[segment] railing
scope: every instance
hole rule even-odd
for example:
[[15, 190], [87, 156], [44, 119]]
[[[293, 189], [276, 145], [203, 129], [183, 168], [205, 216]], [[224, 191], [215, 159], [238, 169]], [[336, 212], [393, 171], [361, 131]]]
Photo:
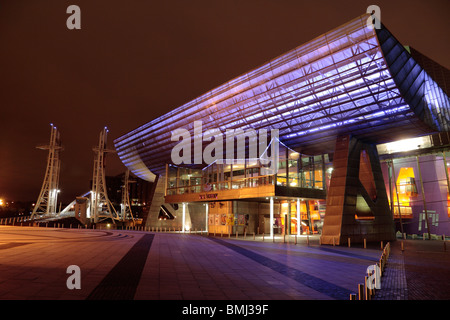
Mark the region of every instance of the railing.
[[272, 176], [258, 176], [241, 178], [230, 181], [221, 181], [195, 185], [186, 186], [172, 187], [167, 188], [167, 195], [171, 195], [193, 193], [200, 193], [210, 191], [229, 190], [233, 189], [250, 188], [255, 188], [261, 186], [274, 184], [275, 176], [271, 175]]
[[[364, 278], [364, 284], [359, 283], [358, 286], [357, 294], [354, 293], [350, 294], [350, 300], [371, 300], [375, 294], [375, 290], [381, 289], [381, 278], [384, 272], [389, 258], [390, 252], [390, 242], [388, 242], [384, 248], [378, 263], [372, 265], [367, 268], [367, 273]], [[383, 246], [383, 242], [381, 242], [381, 247]]]

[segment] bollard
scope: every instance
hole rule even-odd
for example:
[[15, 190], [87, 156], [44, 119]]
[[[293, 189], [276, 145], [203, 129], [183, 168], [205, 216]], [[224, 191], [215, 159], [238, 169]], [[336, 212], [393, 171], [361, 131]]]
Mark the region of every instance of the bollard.
[[364, 285], [362, 284], [358, 284], [358, 300], [364, 300]]
[[364, 249], [366, 249], [366, 239], [365, 237], [363, 241], [364, 245]]
[[365, 280], [364, 285], [365, 283], [364, 288], [365, 299], [363, 300], [370, 300], [370, 296], [369, 289], [367, 285], [368, 278], [366, 275], [364, 278]]
[[286, 234], [284, 234], [283, 237], [283, 243], [286, 243]]
[[351, 245], [351, 240], [352, 239], [348, 238], [348, 246], [350, 249]]
[[401, 251], [404, 251], [404, 245], [402, 240], [401, 245]]
[[[382, 275], [382, 273], [380, 265], [377, 263], [376, 265], [380, 270], [379, 276], [381, 277]], [[378, 280], [377, 277], [378, 275], [376, 271], [375, 270], [374, 276], [375, 274], [375, 282], [376, 284]]]
[[263, 243], [264, 241], [265, 233], [263, 231], [262, 238]]
[[297, 235], [295, 235], [295, 245], [297, 245]]

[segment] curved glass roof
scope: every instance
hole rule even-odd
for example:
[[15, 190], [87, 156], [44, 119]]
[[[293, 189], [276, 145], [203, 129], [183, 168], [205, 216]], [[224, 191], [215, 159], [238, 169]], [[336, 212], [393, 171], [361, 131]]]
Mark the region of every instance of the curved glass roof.
[[194, 135], [194, 121], [202, 121], [202, 130], [217, 129], [224, 133], [231, 129], [279, 129], [279, 140], [298, 152], [309, 154], [333, 152], [337, 135], [350, 134], [368, 142], [383, 143], [403, 138], [423, 135], [439, 131], [449, 131], [450, 113], [449, 97], [415, 61], [408, 52], [391, 34], [384, 26], [379, 30], [368, 27], [366, 22], [369, 15], [365, 14], [244, 74], [233, 79], [218, 87], [115, 140], [115, 147], [123, 163], [136, 175], [150, 181], [154, 179], [154, 174], [164, 174], [165, 164], [171, 162], [171, 150], [177, 143], [170, 140], [173, 130], [184, 128]]

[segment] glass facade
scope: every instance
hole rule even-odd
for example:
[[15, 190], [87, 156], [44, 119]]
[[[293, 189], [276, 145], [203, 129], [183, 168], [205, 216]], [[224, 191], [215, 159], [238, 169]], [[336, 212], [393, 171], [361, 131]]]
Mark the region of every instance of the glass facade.
[[[315, 155], [333, 152], [336, 136], [348, 134], [372, 143], [383, 143], [407, 137], [419, 136], [448, 128], [450, 107], [448, 97], [411, 57], [406, 49], [385, 29], [376, 32], [366, 26], [367, 16], [363, 15], [335, 29], [272, 60], [260, 67], [243, 74], [115, 140], [115, 147], [123, 163], [136, 175], [147, 180], [153, 180], [154, 175], [164, 175], [166, 163], [170, 163], [172, 151], [177, 142], [171, 140], [172, 131], [182, 128], [188, 130], [191, 136], [195, 137], [194, 126], [195, 121], [201, 121], [204, 133], [209, 130], [220, 130], [223, 134], [228, 130], [244, 130], [278, 129], [280, 140], [294, 150], [307, 154]], [[218, 154], [216, 159], [225, 159], [226, 155]], [[315, 177], [308, 177], [315, 182], [321, 180]], [[200, 163], [197, 167], [201, 168], [206, 164]]]
[[[215, 207], [217, 215], [232, 215], [239, 211], [235, 200], [249, 198], [273, 201], [278, 192], [283, 191], [285, 198], [277, 199], [278, 213], [274, 214], [275, 207], [271, 204], [270, 223], [289, 233], [298, 232], [305, 222], [310, 231], [319, 230], [324, 211], [324, 201], [333, 173], [332, 163], [338, 137], [348, 136], [372, 146], [400, 140], [397, 146], [379, 146], [378, 153], [389, 156], [383, 158], [383, 172], [392, 212], [396, 221], [402, 219], [402, 227], [415, 232], [423, 232], [424, 222], [437, 233], [448, 225], [450, 194], [448, 183], [448, 154], [439, 155], [433, 149], [428, 156], [421, 155], [417, 158], [390, 157], [400, 149], [405, 152], [414, 152], [418, 144], [430, 148], [434, 145], [427, 135], [450, 130], [450, 103], [447, 94], [413, 57], [409, 48], [405, 49], [384, 26], [378, 30], [367, 26], [368, 15], [362, 15], [246, 73], [239, 76], [115, 140], [114, 144], [121, 161], [138, 177], [152, 182], [157, 177], [165, 179], [165, 194], [167, 202], [214, 201], [203, 197], [224, 195], [228, 212], [219, 212], [221, 207]], [[276, 155], [261, 153], [230, 159], [224, 138], [225, 134], [236, 130], [248, 131], [277, 130], [280, 147]], [[221, 143], [221, 147], [215, 149], [213, 161], [197, 160], [197, 155], [212, 147], [203, 136], [214, 131], [221, 134], [219, 141], [214, 138], [214, 146]], [[183, 150], [183, 163], [173, 161], [173, 151], [180, 141], [172, 137], [176, 130], [184, 130], [187, 148]], [[370, 180], [360, 176], [359, 180], [367, 191], [375, 189]], [[374, 174], [370, 166], [346, 169]], [[300, 210], [294, 202], [302, 198], [303, 193], [308, 200]], [[268, 215], [264, 209], [251, 207], [264, 217]], [[348, 195], [343, 196], [334, 202], [344, 202]], [[223, 220], [222, 217], [213, 219], [214, 225]], [[376, 202], [376, 192], [368, 199]], [[196, 123], [201, 123], [202, 129], [196, 131]], [[414, 138], [406, 144], [404, 138]], [[377, 184], [384, 182], [377, 177]]]
[[393, 211], [398, 231], [403, 229], [405, 233], [412, 235], [421, 235], [430, 232], [430, 234], [444, 234], [449, 232], [450, 222], [450, 211], [448, 177], [450, 172], [448, 160], [450, 153], [437, 152], [426, 155], [403, 157], [398, 159], [388, 160], [382, 163], [383, 174], [390, 202], [391, 210]]
[[234, 159], [218, 160], [202, 169], [195, 169], [172, 165], [167, 165], [166, 181], [167, 179], [166, 195], [180, 195], [190, 193], [201, 193], [215, 191], [235, 190], [245, 188], [255, 188], [267, 185], [274, 185], [292, 188], [303, 188], [325, 190], [331, 176], [330, 173], [332, 169], [328, 154], [313, 156], [301, 154], [287, 147], [283, 143], [279, 143], [278, 154], [276, 164], [272, 163], [272, 158], [264, 153], [261, 158], [253, 159]]

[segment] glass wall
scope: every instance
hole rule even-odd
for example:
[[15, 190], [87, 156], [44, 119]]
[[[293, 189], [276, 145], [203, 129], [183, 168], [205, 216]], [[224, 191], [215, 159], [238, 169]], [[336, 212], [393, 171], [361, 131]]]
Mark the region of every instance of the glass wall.
[[190, 193], [196, 193], [201, 192], [202, 182], [202, 174], [201, 170], [180, 167], [174, 166], [168, 166], [167, 179], [167, 195], [172, 195]]
[[444, 154], [440, 153], [429, 155], [408, 157], [386, 161], [382, 163], [383, 174], [392, 211], [397, 224], [397, 231], [401, 230], [400, 225], [400, 219], [401, 217], [404, 233], [417, 235], [430, 232], [432, 234], [449, 234], [450, 230], [450, 215], [449, 208], [450, 202], [448, 182], [449, 171], [449, 151]]
[[279, 154], [275, 162], [274, 157], [251, 159], [242, 159], [220, 160], [216, 161], [202, 169], [193, 169], [171, 165], [168, 165], [167, 178], [167, 195], [172, 195], [247, 188], [253, 188], [268, 185], [274, 185], [299, 188], [325, 189], [331, 177], [331, 164], [327, 155], [319, 155], [315, 156], [303, 155], [287, 147], [280, 143]]
[[297, 219], [297, 200], [286, 200], [281, 202], [279, 222], [276, 222], [277, 227], [280, 229], [278, 233], [285, 234], [293, 234], [291, 235], [299, 234], [303, 235], [306, 234], [315, 234], [321, 232], [321, 218], [319, 209], [320, 205], [318, 200], [302, 200], [299, 202], [300, 206], [300, 220]]

